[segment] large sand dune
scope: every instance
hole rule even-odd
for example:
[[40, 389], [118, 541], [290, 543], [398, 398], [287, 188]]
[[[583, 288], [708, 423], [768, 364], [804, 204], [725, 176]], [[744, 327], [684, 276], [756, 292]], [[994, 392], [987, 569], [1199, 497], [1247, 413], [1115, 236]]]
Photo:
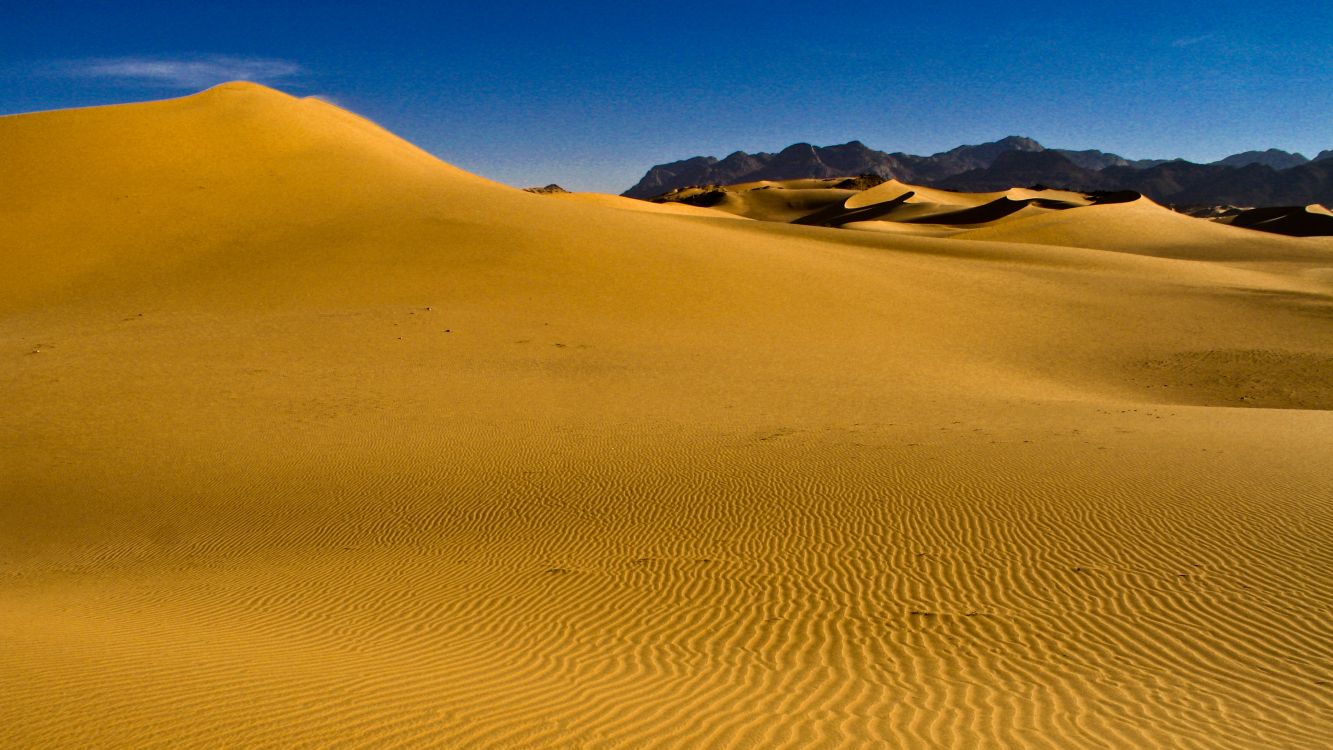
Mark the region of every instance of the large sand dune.
[[336, 107], [239, 83], [175, 101], [0, 118], [0, 384], [0, 747], [1097, 747], [1316, 748], [1333, 744], [1333, 247], [1323, 238], [1289, 238], [1161, 215], [1154, 205], [1117, 204], [1019, 216], [949, 239], [625, 210], [600, 201], [531, 195], [464, 173]]

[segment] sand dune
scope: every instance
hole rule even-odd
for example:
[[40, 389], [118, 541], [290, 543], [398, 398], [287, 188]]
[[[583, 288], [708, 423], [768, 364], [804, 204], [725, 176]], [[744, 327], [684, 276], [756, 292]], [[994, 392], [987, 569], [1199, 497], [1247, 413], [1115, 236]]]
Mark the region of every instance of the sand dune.
[[1241, 229], [1199, 220], [1173, 212], [1145, 198], [1133, 202], [1085, 207], [980, 229], [964, 234], [963, 238], [1073, 246], [1201, 260], [1300, 260], [1318, 263], [1329, 261], [1328, 245]]
[[768, 182], [748, 183], [718, 189], [710, 187], [695, 188], [672, 192], [669, 201], [652, 205], [698, 205], [746, 218], [774, 222], [792, 222], [819, 210], [831, 207], [840, 207], [845, 200], [855, 195], [857, 191], [835, 187], [841, 180], [794, 180], [781, 183]]
[[622, 196], [600, 193], [552, 193], [547, 196], [557, 200], [571, 201], [625, 210], [655, 213], [681, 215], [709, 218], [736, 219], [745, 219], [745, 216], [726, 211], [674, 202], [666, 203], [656, 203], [628, 198]]
[[[353, 114], [251, 85], [232, 84], [174, 101], [0, 118], [0, 380], [6, 384], [0, 435], [0, 747], [1120, 747], [1317, 748], [1333, 741], [1333, 633], [1329, 627], [1333, 525], [1333, 248], [1319, 239], [1284, 238], [1178, 216], [1145, 202], [1012, 215], [954, 238], [714, 219], [711, 213], [620, 210], [619, 202], [529, 194], [456, 170]], [[971, 207], [1029, 198], [1001, 192]]]
[[[905, 184], [892, 179], [865, 190], [848, 188], [851, 178], [833, 178], [821, 180], [770, 181], [718, 187], [713, 186], [672, 191], [658, 205], [706, 205], [721, 211], [753, 219], [817, 226], [831, 226], [931, 236], [950, 236], [955, 228], [976, 228], [1008, 219], [1025, 217], [1097, 203], [1094, 197], [1068, 191], [1018, 188], [990, 193], [963, 193]], [[940, 226], [921, 229], [905, 228], [901, 224], [936, 224]]]
[[1319, 203], [1305, 206], [1293, 207], [1272, 207], [1251, 209], [1219, 221], [1233, 226], [1256, 229], [1290, 236], [1311, 237], [1326, 237], [1333, 236], [1333, 212]]
[[1006, 196], [1006, 192], [980, 193], [964, 193], [906, 184], [896, 180], [890, 180], [864, 191], [846, 201], [846, 208], [860, 208], [896, 198], [908, 192], [914, 194], [908, 200], [912, 202], [975, 207]]
[[[1066, 190], [1015, 187], [1004, 191], [969, 193], [906, 184], [892, 179], [866, 189], [847, 189], [850, 177], [817, 180], [774, 181], [682, 189], [667, 194], [659, 205], [703, 204], [726, 213], [764, 221], [875, 231], [880, 233], [926, 237], [954, 237], [968, 230], [989, 229], [971, 238], [1082, 247], [1183, 258], [1195, 258], [1205, 245], [1221, 247], [1221, 259], [1296, 257], [1319, 263], [1333, 248], [1328, 239], [1293, 244], [1247, 231], [1237, 234], [1215, 228], [1222, 225], [1259, 231], [1266, 235], [1326, 238], [1333, 234], [1333, 215], [1323, 206], [1260, 208], [1215, 221], [1213, 228], [1204, 228], [1134, 192], [1084, 194]], [[1096, 207], [1096, 211], [1081, 211], [1062, 217], [1048, 216], [1063, 211]], [[1016, 227], [1007, 226], [1012, 220], [1046, 218]]]

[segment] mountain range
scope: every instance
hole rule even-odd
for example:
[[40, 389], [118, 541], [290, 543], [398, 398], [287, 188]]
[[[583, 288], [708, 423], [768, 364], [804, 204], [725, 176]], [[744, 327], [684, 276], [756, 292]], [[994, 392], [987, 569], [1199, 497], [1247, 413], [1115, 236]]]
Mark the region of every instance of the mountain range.
[[1098, 150], [1049, 149], [1029, 137], [1011, 136], [993, 142], [959, 147], [927, 157], [874, 150], [859, 141], [824, 147], [799, 142], [776, 153], [737, 151], [722, 159], [705, 155], [652, 167], [637, 184], [622, 195], [646, 200], [680, 188], [702, 185], [724, 185], [755, 181], [869, 175], [916, 184], [968, 191], [998, 190], [1021, 185], [1042, 185], [1080, 190], [1135, 190], [1161, 202], [1177, 205], [1291, 205], [1333, 201], [1333, 149], [1322, 151], [1314, 159], [1276, 149], [1240, 153], [1207, 165], [1181, 160], [1135, 160]]

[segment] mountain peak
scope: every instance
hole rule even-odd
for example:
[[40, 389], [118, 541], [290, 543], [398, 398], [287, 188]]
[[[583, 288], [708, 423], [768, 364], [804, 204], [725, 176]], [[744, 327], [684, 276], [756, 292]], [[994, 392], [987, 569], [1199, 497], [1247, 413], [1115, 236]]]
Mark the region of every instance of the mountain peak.
[[706, 164], [695, 161], [706, 157], [657, 165], [650, 169], [638, 183], [623, 194], [629, 197], [651, 198], [671, 190], [695, 185], [728, 184], [765, 180], [873, 175], [887, 179], [914, 181], [939, 179], [966, 171], [990, 166], [999, 155], [1011, 151], [1039, 152], [1046, 149], [1034, 140], [1021, 136], [1008, 136], [998, 141], [971, 146], [964, 146], [930, 157], [890, 154], [872, 149], [859, 140], [823, 147], [804, 142], [795, 143], [774, 154], [735, 152], [720, 162], [714, 159]]
[[1024, 136], [1011, 135], [994, 142], [998, 145], [1008, 146], [1015, 150], [1030, 151], [1040, 151], [1045, 150], [1043, 146], [1035, 140]]
[[1259, 164], [1280, 170], [1302, 165], [1311, 161], [1303, 155], [1298, 153], [1291, 153], [1275, 148], [1271, 148], [1263, 151], [1248, 151], [1232, 155], [1214, 163], [1225, 166], [1243, 167], [1255, 164]]
[[1017, 186], [1045, 185], [1059, 188], [1079, 190], [1097, 190], [1111, 187], [1098, 172], [1081, 167], [1059, 151], [1046, 149], [1036, 150], [1014, 149], [1000, 153], [988, 167], [970, 170], [941, 181], [939, 186], [951, 189], [970, 191], [985, 191], [1002, 190]]
[[1312, 163], [1301, 154], [1272, 149], [1234, 155], [1214, 164], [1195, 164], [1181, 160], [1131, 159], [1094, 149], [1083, 150], [1049, 149], [1027, 136], [1009, 135], [992, 142], [961, 146], [929, 156], [879, 152], [856, 140], [843, 144], [823, 147], [801, 142], [774, 153], [734, 153], [721, 162], [709, 156], [653, 167], [625, 196], [648, 199], [675, 189], [699, 185], [726, 185], [757, 181], [839, 177], [865, 175], [912, 184], [967, 190], [990, 190], [1036, 184], [1088, 190], [1135, 190], [1156, 200], [1186, 205], [1275, 205], [1333, 201], [1328, 185], [1327, 164], [1333, 164], [1333, 149], [1321, 152]]

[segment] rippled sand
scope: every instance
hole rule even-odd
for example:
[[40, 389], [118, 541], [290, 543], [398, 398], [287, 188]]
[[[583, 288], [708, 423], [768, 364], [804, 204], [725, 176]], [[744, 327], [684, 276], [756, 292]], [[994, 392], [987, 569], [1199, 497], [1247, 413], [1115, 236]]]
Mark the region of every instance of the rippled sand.
[[1192, 221], [1144, 203], [1097, 206], [1023, 218], [950, 239], [624, 210], [620, 201], [531, 196], [456, 170], [340, 109], [234, 83], [177, 101], [0, 118], [0, 384], [0, 745], [8, 747], [1087, 747], [1314, 748], [1333, 744], [1333, 628], [1333, 244]]

